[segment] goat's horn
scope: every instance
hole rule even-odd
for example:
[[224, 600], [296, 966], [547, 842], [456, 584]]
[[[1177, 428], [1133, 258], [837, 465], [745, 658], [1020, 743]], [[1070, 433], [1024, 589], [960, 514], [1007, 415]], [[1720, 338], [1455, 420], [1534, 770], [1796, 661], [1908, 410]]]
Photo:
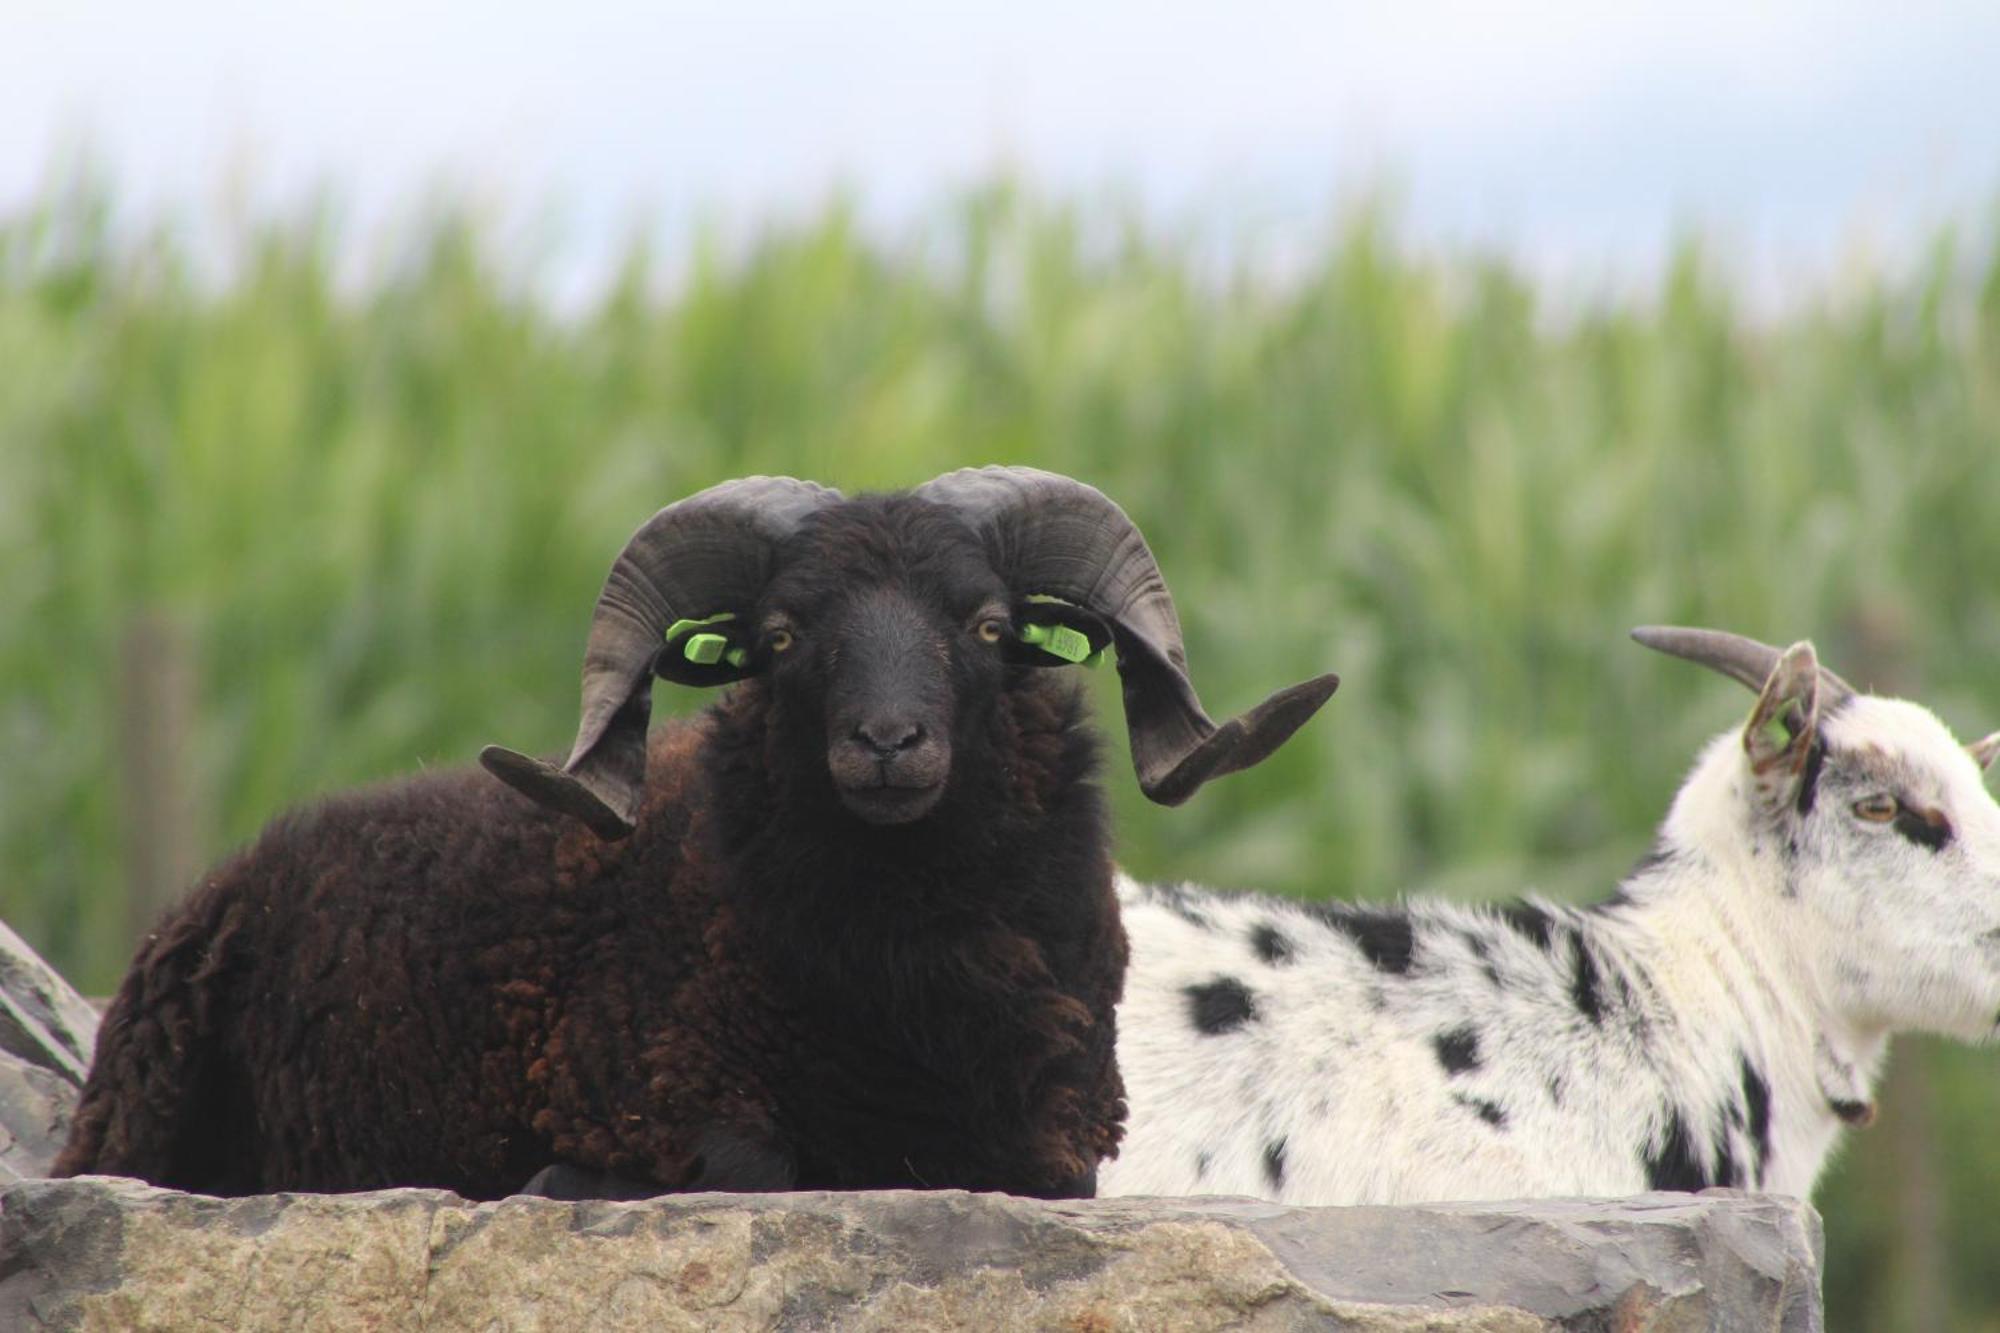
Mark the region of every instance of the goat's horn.
[[[720, 484], [663, 508], [637, 530], [613, 563], [593, 615], [583, 667], [581, 722], [572, 751], [561, 768], [494, 745], [481, 752], [480, 761], [494, 775], [535, 801], [580, 819], [605, 839], [630, 834], [642, 799], [653, 668], [667, 629], [680, 618], [746, 610], [758, 599], [769, 576], [773, 547], [812, 511], [839, 498], [833, 489], [786, 477], [753, 477]], [[745, 674], [740, 668], [717, 662], [700, 683], [721, 684]]]
[[1017, 595], [1043, 594], [1059, 597], [1107, 621], [1116, 647], [1132, 756], [1143, 793], [1158, 803], [1177, 806], [1209, 779], [1252, 766], [1270, 754], [1318, 710], [1338, 685], [1338, 676], [1326, 674], [1277, 692], [1249, 712], [1217, 726], [1204, 711], [1188, 674], [1180, 624], [1162, 574], [1138, 529], [1115, 503], [1094, 488], [1072, 479], [1030, 468], [987, 467], [950, 472], [920, 487], [915, 494], [958, 511], [980, 535], [994, 566]]
[[[1782, 655], [1782, 650], [1747, 637], [1713, 629], [1648, 626], [1631, 630], [1631, 637], [1643, 646], [1703, 665], [1726, 675], [1753, 690], [1761, 692]], [[1837, 675], [1823, 666], [1819, 670], [1822, 693], [1821, 708], [1829, 708], [1854, 696], [1855, 690]]]

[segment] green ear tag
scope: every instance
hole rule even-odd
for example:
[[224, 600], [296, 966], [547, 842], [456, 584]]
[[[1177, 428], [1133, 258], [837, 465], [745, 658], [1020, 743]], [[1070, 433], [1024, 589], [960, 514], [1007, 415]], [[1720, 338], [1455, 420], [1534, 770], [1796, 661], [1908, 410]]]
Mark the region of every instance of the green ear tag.
[[1022, 642], [1042, 648], [1045, 652], [1071, 663], [1081, 662], [1093, 655], [1088, 637], [1070, 626], [1030, 623], [1020, 628], [1019, 637]]
[[720, 624], [735, 620], [734, 613], [724, 612], [702, 618], [677, 620], [665, 630], [664, 639], [669, 645], [687, 635], [681, 646], [681, 653], [687, 661], [700, 665], [711, 665], [725, 660], [732, 666], [741, 667], [748, 659], [748, 653], [740, 648], [731, 648], [725, 635], [713, 633], [691, 633], [705, 626]]
[[698, 633], [690, 636], [683, 645], [683, 654], [687, 661], [703, 665], [711, 665], [722, 660], [728, 645], [728, 639], [723, 635], [711, 633]]
[[665, 631], [664, 640], [670, 644], [684, 634], [704, 626], [729, 622], [735, 619], [734, 613], [722, 612], [704, 618], [692, 619], [687, 618], [676, 620]]

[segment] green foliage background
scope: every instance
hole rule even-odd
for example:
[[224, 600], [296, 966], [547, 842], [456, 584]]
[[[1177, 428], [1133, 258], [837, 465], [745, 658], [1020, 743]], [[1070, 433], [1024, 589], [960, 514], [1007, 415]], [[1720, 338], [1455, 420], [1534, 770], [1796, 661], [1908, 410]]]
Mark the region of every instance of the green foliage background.
[[[551, 313], [471, 217], [442, 215], [372, 275], [342, 278], [327, 227], [311, 221], [238, 228], [222, 281], [202, 279], [173, 233], [114, 243], [101, 196], [65, 191], [0, 223], [0, 913], [90, 992], [108, 991], [128, 956], [117, 695], [120, 648], [135, 617], [164, 616], [193, 647], [197, 682], [187, 770], [203, 853], [218, 855], [286, 806], [347, 784], [468, 758], [488, 740], [555, 751], [569, 742], [582, 631], [610, 555], [659, 504], [732, 475], [786, 471], [853, 489], [904, 486], [975, 461], [1036, 464], [1089, 479], [1120, 500], [1150, 536], [1179, 598], [1198, 684], [1218, 712], [1328, 666], [1347, 682], [1326, 713], [1269, 763], [1172, 812], [1148, 807], [1114, 764], [1122, 859], [1135, 871], [1317, 896], [1602, 894], [1640, 851], [1702, 738], [1739, 720], [1749, 700], [1735, 685], [1629, 646], [1626, 628], [1653, 621], [1715, 624], [1782, 641], [1810, 635], [1843, 673], [1896, 681], [1970, 738], [2000, 724], [2000, 254], [1945, 237], [1912, 277], [1859, 277], [1763, 319], [1733, 300], [1729, 272], [1690, 244], [1651, 293], [1561, 313], [1505, 262], [1410, 253], [1380, 210], [1346, 215], [1281, 279], [1105, 211], [1001, 186], [972, 194], [899, 243], [869, 239], [843, 207], [738, 242], [710, 234], [662, 263], [636, 245], [612, 291], [582, 312]], [[1837, 1326], [1893, 1327], [1930, 1299], [1959, 1327], [2000, 1328], [1998, 1078], [1990, 1053], [1905, 1041], [1883, 1119], [1827, 1182], [1828, 1298]], [[1943, 1261], [1900, 1234], [1912, 1161], [1939, 1178]], [[1893, 1085], [1915, 1068], [1926, 1093], [1904, 1122]]]

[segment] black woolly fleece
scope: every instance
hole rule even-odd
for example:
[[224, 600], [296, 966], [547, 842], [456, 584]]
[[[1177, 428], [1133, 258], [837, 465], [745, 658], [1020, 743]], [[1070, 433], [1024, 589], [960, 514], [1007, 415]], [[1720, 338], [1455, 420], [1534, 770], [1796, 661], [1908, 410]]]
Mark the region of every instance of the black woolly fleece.
[[252, 847], [218, 869], [146, 940], [107, 1014], [70, 1139], [52, 1174], [112, 1173], [214, 1194], [433, 1185], [476, 1199], [506, 1196], [552, 1159], [678, 1188], [960, 1187], [1043, 1195], [1088, 1193], [1097, 1162], [1115, 1152], [1125, 1112], [1112, 1026], [1127, 954], [1115, 904], [1095, 745], [1075, 684], [1016, 666], [978, 735], [962, 738], [952, 788], [932, 816], [904, 828], [867, 827], [826, 802], [783, 798], [770, 756], [783, 741], [759, 680], [735, 688], [699, 718], [655, 730], [645, 811], [633, 838], [613, 844], [520, 799], [477, 770], [441, 772], [346, 795], [275, 822]]
[[[103, 1021], [94, 1064], [56, 1174], [117, 1173], [212, 1194], [436, 1185], [477, 1199], [508, 1195], [551, 1164], [671, 1189], [951, 1187], [1047, 1195], [1089, 1194], [1125, 1115], [1113, 1031], [1125, 966], [1095, 742], [1076, 683], [1005, 659], [989, 626], [1010, 597], [973, 532], [948, 509], [910, 496], [864, 497], [814, 513], [777, 556], [754, 616], [806, 627], [795, 646], [760, 630], [764, 669], [691, 721], [654, 729], [635, 832], [608, 842], [474, 769], [439, 773], [341, 796], [273, 823], [252, 847], [217, 869], [145, 942]], [[829, 766], [854, 724], [844, 692], [856, 681], [948, 739], [949, 767], [934, 805], [909, 823], [872, 823], [844, 806]]]

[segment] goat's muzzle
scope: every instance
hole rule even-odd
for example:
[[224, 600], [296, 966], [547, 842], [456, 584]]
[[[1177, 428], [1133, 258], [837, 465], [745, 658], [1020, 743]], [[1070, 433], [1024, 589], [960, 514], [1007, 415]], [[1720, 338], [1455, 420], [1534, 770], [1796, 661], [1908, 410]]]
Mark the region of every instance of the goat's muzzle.
[[831, 742], [828, 753], [829, 770], [842, 803], [853, 813], [871, 824], [888, 825], [911, 823], [932, 811], [945, 790], [952, 760], [949, 741], [920, 726], [906, 725], [888, 728], [857, 726]]

